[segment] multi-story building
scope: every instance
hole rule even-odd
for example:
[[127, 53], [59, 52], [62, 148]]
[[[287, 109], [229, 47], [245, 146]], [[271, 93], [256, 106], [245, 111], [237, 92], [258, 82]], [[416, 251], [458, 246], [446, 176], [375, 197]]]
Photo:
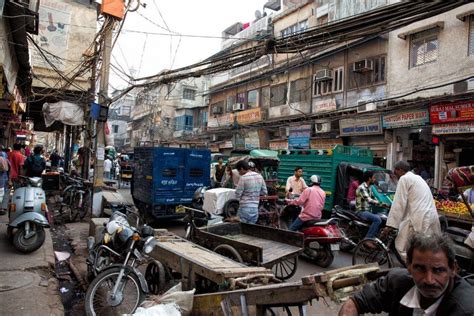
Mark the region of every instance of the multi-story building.
[[[123, 150], [128, 143], [126, 143], [127, 139], [127, 129], [128, 125], [131, 121], [131, 111], [135, 104], [135, 95], [131, 93], [128, 93], [113, 104], [109, 110], [108, 121], [109, 126], [114, 138], [114, 145], [119, 151]], [[118, 92], [114, 92], [111, 97], [113, 97]]]

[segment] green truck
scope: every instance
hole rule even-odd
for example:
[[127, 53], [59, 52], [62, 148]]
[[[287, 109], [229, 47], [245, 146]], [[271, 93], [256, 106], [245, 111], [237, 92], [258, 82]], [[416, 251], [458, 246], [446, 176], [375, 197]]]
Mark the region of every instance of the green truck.
[[[377, 180], [377, 185], [372, 187], [372, 191], [376, 199], [391, 206], [396, 187], [396, 179], [390, 171], [378, 166], [373, 165], [373, 154], [370, 149], [348, 146], [338, 145], [330, 149], [287, 150], [281, 150], [278, 155], [280, 162], [278, 176], [280, 187], [280, 192], [283, 192], [286, 184], [287, 178], [293, 175], [295, 167], [302, 167], [304, 171], [304, 177], [307, 183], [311, 175], [316, 174], [322, 177], [322, 183], [321, 187], [326, 191], [327, 195], [324, 211], [331, 211], [334, 205], [339, 205], [343, 206], [346, 202], [346, 195], [350, 182], [355, 178], [360, 178], [363, 172], [369, 170], [373, 171]], [[374, 208], [375, 213], [383, 210]]]

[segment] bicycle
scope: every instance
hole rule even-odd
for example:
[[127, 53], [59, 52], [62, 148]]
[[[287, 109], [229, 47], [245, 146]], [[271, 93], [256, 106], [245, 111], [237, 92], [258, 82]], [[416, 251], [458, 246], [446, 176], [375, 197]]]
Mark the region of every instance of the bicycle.
[[360, 264], [377, 263], [382, 267], [389, 268], [393, 268], [395, 263], [393, 258], [394, 256], [402, 267], [406, 267], [405, 263], [398, 252], [395, 247], [395, 242], [398, 232], [397, 230], [393, 230], [386, 234], [379, 234], [379, 237], [373, 238], [368, 238], [364, 239], [358, 243], [354, 250], [352, 258], [352, 265]]
[[89, 208], [90, 204], [90, 199], [91, 195], [90, 182], [84, 179], [79, 178], [75, 178], [65, 175], [65, 180], [68, 184], [63, 191], [61, 195], [61, 200], [60, 207], [58, 211], [63, 219], [65, 215], [68, 222], [73, 222], [79, 217], [82, 221], [88, 213]]

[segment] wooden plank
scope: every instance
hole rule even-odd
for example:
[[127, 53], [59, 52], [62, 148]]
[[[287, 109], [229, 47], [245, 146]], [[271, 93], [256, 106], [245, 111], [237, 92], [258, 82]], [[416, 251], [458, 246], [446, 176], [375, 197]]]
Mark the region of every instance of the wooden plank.
[[362, 264], [350, 266], [332, 270], [326, 272], [322, 272], [317, 274], [306, 276], [302, 278], [302, 282], [307, 285], [317, 283], [322, 283], [327, 282], [332, 275], [342, 272], [350, 270], [361, 269], [371, 268], [374, 267], [378, 267], [378, 263], [372, 263], [368, 264]]
[[303, 248], [304, 246], [304, 234], [299, 232], [295, 232], [273, 228], [265, 226], [251, 224], [241, 223], [240, 222], [242, 234], [252, 236], [284, 243], [298, 247]]

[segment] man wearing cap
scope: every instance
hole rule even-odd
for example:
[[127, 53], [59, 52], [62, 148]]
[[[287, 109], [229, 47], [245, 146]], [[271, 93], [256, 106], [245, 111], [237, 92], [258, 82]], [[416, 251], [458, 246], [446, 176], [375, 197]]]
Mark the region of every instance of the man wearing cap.
[[321, 177], [317, 175], [312, 175], [310, 179], [311, 183], [311, 186], [305, 189], [299, 198], [294, 200], [288, 199], [284, 200], [290, 205], [302, 205], [303, 208], [297, 219], [295, 220], [289, 228], [290, 231], [298, 231], [301, 227], [306, 221], [317, 220], [321, 219], [322, 215], [322, 211], [324, 207], [326, 195], [324, 191], [320, 188], [321, 181]]

